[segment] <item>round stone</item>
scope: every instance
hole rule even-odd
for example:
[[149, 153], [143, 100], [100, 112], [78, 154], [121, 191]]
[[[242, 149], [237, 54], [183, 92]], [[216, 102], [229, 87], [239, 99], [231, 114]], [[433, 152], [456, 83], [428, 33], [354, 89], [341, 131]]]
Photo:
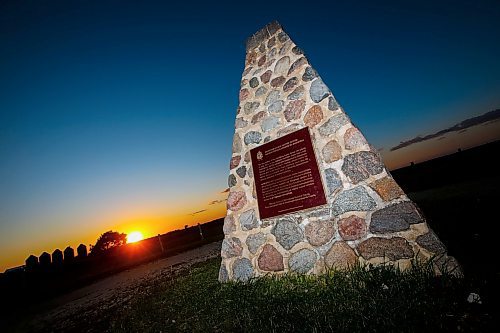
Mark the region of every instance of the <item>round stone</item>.
[[273, 113], [277, 113], [283, 111], [284, 101], [279, 100], [269, 105], [268, 110], [269, 112]]
[[296, 46], [292, 48], [292, 52], [296, 55], [302, 55], [304, 52], [297, 46]]
[[344, 135], [344, 144], [346, 149], [350, 149], [350, 150], [354, 149], [359, 148], [367, 144], [366, 140], [365, 139], [359, 130], [353, 127], [347, 130]]
[[244, 160], [247, 164], [248, 163], [252, 160], [251, 159], [250, 151], [247, 151], [244, 156]]
[[275, 88], [281, 86], [285, 81], [286, 80], [285, 77], [281, 76], [280, 76], [278, 77], [277, 77], [272, 80], [271, 81], [270, 85]]
[[281, 246], [287, 250], [290, 250], [294, 245], [303, 240], [303, 235], [301, 230], [297, 223], [290, 219], [284, 218], [280, 219], [272, 229], [271, 232], [275, 237], [277, 241]]
[[231, 187], [235, 186], [237, 184], [237, 180], [235, 175], [234, 174], [230, 174], [228, 177], [228, 186]]
[[258, 258], [258, 265], [261, 270], [266, 271], [284, 271], [283, 257], [279, 251], [270, 244], [265, 244], [263, 249]]
[[253, 254], [255, 254], [261, 246], [265, 243], [266, 239], [266, 236], [262, 233], [258, 233], [256, 234], [252, 234], [247, 237], [246, 242], [249, 251]]
[[241, 160], [241, 156], [239, 155], [232, 157], [230, 161], [230, 170], [238, 166]]
[[260, 67], [264, 65], [266, 61], [267, 57], [266, 59], [266, 55], [262, 56], [258, 61], [258, 66], [260, 66]]
[[272, 48], [276, 43], [276, 37], [271, 37], [273, 38], [269, 39], [268, 43], [267, 47], [268, 45], [268, 48]]
[[389, 233], [406, 230], [410, 229], [410, 224], [415, 224], [423, 222], [423, 220], [416, 208], [411, 202], [407, 201], [403, 202], [397, 203], [388, 206], [377, 211], [372, 214], [369, 232], [380, 234]]
[[289, 39], [289, 41], [285, 42], [280, 49], [279, 54], [280, 55], [284, 55], [288, 53], [292, 47], [292, 43]]
[[334, 97], [330, 96], [328, 102], [328, 109], [332, 111], [333, 111], [339, 108], [339, 106], [337, 102]]
[[261, 127], [264, 132], [267, 132], [274, 128], [275, 128], [280, 124], [280, 120], [279, 118], [274, 116], [269, 116], [271, 117], [268, 117], [262, 121]]
[[239, 218], [239, 222], [242, 229], [242, 230], [247, 231], [255, 228], [258, 227], [258, 221], [255, 214], [255, 210], [253, 208], [242, 213]]
[[226, 215], [225, 220], [224, 218], [223, 231], [225, 235], [227, 235], [235, 231], [236, 231], [236, 227], [234, 219], [235, 218], [231, 215]]
[[251, 122], [253, 124], [255, 124], [261, 121], [267, 114], [267, 112], [265, 111], [261, 111], [257, 113], [252, 117]]
[[246, 89], [241, 89], [239, 93], [239, 100], [242, 101], [246, 100], [250, 94], [249, 90], [245, 88]]
[[358, 261], [358, 258], [354, 250], [346, 243], [342, 241], [334, 243], [325, 256], [325, 264], [328, 268], [339, 269], [347, 269], [356, 265]]
[[[289, 72], [288, 70], [288, 75], [292, 74], [293, 72], [297, 70], [304, 65], [308, 64], [307, 63], [307, 61], [305, 57], [301, 57], [293, 63], [290, 67]], [[293, 49], [292, 50], [293, 52]]]
[[367, 260], [378, 257], [386, 257], [390, 260], [393, 261], [401, 259], [408, 259], [413, 257], [414, 253], [412, 248], [408, 242], [402, 237], [394, 237], [389, 239], [377, 237], [373, 237], [366, 240], [359, 244], [357, 248], [360, 254], [363, 258]]
[[302, 80], [306, 82], [312, 80], [318, 76], [317, 72], [311, 67], [310, 66], [306, 68], [304, 73], [302, 77]]
[[246, 174], [247, 170], [246, 166], [242, 166], [237, 169], [236, 168], [236, 173], [239, 177], [244, 178]]
[[224, 258], [229, 258], [237, 256], [240, 256], [242, 252], [242, 244], [239, 238], [233, 237], [229, 238], [225, 238], [222, 243], [221, 252], [221, 256]]
[[303, 100], [294, 100], [296, 101], [291, 101], [287, 106], [284, 111], [285, 119], [289, 122], [295, 119], [299, 119], [305, 107], [305, 101]]
[[323, 82], [320, 77], [312, 82], [310, 89], [310, 96], [312, 100], [316, 103], [317, 103], [321, 102], [324, 98], [328, 97], [328, 96], [330, 92], [328, 88]]
[[246, 102], [243, 107], [245, 114], [248, 114], [246, 115], [253, 113], [260, 105], [260, 103], [258, 102]]
[[255, 131], [251, 131], [247, 133], [246, 133], [244, 137], [244, 141], [246, 145], [249, 145], [255, 143], [260, 143], [262, 136], [260, 132]]
[[245, 153], [245, 157], [244, 155], [243, 160], [247, 163], [249, 163], [251, 159], [252, 159], [250, 155], [250, 151], [248, 151]]
[[235, 124], [235, 128], [237, 129], [239, 128], [243, 128], [247, 126], [248, 122], [244, 120], [244, 119], [240, 117], [241, 118], [236, 118]]
[[295, 88], [293, 92], [288, 95], [288, 100], [295, 100], [300, 99], [304, 96], [305, 90], [304, 86], [300, 86], [296, 88]]
[[274, 68], [274, 73], [277, 75], [282, 75], [286, 74], [290, 66], [290, 59], [288, 56], [284, 56], [278, 60]]
[[384, 177], [373, 182], [368, 185], [385, 201], [390, 201], [399, 197], [405, 193], [402, 190], [398, 185], [392, 178], [388, 177]]
[[338, 195], [335, 199], [332, 205], [333, 214], [337, 216], [350, 211], [370, 211], [376, 207], [376, 203], [363, 186], [357, 186], [355, 188], [341, 192]]
[[370, 175], [376, 175], [380, 173], [384, 170], [384, 166], [376, 154], [372, 152], [365, 151], [361, 151], [356, 153], [348, 155], [344, 158], [344, 162], [342, 166], [342, 170], [345, 175], [355, 184], [356, 184], [370, 177]]
[[338, 144], [336, 140], [331, 140], [323, 147], [322, 152], [325, 162], [330, 163], [339, 160], [342, 156], [342, 150], [339, 144]]
[[339, 114], [328, 119], [324, 124], [319, 127], [319, 131], [322, 136], [328, 136], [333, 134], [343, 126], [347, 124], [348, 124], [349, 120], [344, 114]]
[[317, 259], [317, 256], [315, 252], [309, 249], [302, 249], [291, 255], [289, 262], [289, 266], [291, 271], [302, 274], [306, 274], [314, 268], [315, 263]]
[[310, 244], [314, 246], [321, 246], [329, 242], [333, 238], [335, 230], [332, 222], [325, 220], [319, 220], [317, 221], [313, 221], [308, 224], [305, 228], [305, 235]]
[[342, 188], [342, 182], [339, 175], [334, 169], [330, 168], [329, 168], [325, 170], [325, 178], [329, 194], [331, 195], [332, 194], [339, 189]]
[[349, 241], [356, 240], [366, 236], [367, 229], [366, 225], [365, 220], [355, 215], [348, 216], [350, 217], [342, 219], [338, 223], [339, 233], [344, 240]]
[[259, 81], [258, 81], [257, 77], [254, 77], [250, 80], [249, 85], [250, 83], [250, 87], [254, 88], [258, 86], [259, 85]]
[[438, 255], [442, 254], [446, 252], [446, 248], [443, 243], [442, 243], [434, 232], [430, 231], [429, 232], [423, 235], [418, 236], [416, 239], [417, 244], [434, 254]]
[[314, 127], [322, 121], [323, 117], [323, 113], [321, 107], [318, 105], [314, 105], [307, 111], [304, 117], [304, 122], [308, 127], [312, 128]]
[[247, 201], [246, 196], [244, 191], [231, 191], [228, 196], [227, 203], [227, 208], [233, 211], [237, 211], [241, 209], [246, 205]]
[[257, 52], [253, 51], [248, 53], [247, 52], [246, 61], [246, 65], [255, 65], [257, 58]]
[[272, 73], [272, 71], [270, 70], [268, 70], [265, 72], [260, 76], [261, 80], [262, 83], [267, 84], [270, 80]]
[[246, 258], [238, 258], [240, 259], [236, 259], [232, 266], [233, 276], [234, 279], [238, 281], [245, 282], [246, 282], [254, 276], [254, 270], [250, 260]]
[[294, 77], [290, 79], [284, 84], [283, 89], [284, 92], [287, 92], [293, 89], [299, 83], [299, 79], [296, 77]]
[[266, 98], [265, 103], [266, 106], [268, 106], [274, 103], [280, 99], [280, 91], [278, 90], [274, 90], [270, 92]]
[[262, 86], [260, 87], [256, 90], [255, 96], [258, 97], [259, 97], [266, 94], [268, 90], [267, 89], [266, 87]]

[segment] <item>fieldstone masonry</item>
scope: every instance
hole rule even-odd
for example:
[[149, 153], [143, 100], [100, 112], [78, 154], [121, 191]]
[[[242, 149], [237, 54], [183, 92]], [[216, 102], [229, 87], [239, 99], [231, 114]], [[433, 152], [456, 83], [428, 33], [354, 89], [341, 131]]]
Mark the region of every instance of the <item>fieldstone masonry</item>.
[[[461, 270], [454, 258], [447, 256], [445, 247], [427, 225], [422, 214], [391, 177], [378, 154], [368, 143], [360, 131], [351, 122], [315, 69], [313, 69], [301, 49], [297, 47], [277, 22], [272, 22], [248, 39], [245, 65], [239, 94], [240, 104], [237, 111], [228, 184], [230, 191], [227, 202], [227, 214], [224, 225], [225, 238], [221, 248], [222, 260], [219, 279], [222, 283], [229, 280], [245, 281], [258, 276], [291, 272], [306, 274], [319, 274], [330, 268], [342, 269], [357, 264], [371, 264], [392, 263], [404, 269], [415, 259], [424, 260], [437, 256], [435, 267], [437, 274], [444, 268]], [[259, 218], [250, 153], [250, 149], [305, 127], [309, 128], [327, 199], [327, 205], [264, 220]]]

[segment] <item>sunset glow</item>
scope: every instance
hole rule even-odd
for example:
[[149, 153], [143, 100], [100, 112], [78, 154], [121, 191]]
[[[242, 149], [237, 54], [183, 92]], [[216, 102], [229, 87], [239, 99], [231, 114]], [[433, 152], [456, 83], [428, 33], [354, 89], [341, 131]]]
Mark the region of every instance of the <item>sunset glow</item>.
[[127, 243], [132, 243], [137, 242], [144, 239], [144, 238], [141, 232], [137, 231], [136, 231], [129, 233], [127, 236]]

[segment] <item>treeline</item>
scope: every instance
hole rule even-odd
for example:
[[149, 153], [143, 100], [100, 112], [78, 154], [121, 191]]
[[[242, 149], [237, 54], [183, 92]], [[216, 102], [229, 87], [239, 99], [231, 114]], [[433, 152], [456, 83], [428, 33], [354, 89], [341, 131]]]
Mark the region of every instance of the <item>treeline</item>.
[[16, 269], [10, 270], [0, 276], [1, 307], [7, 309], [14, 304], [27, 304], [54, 296], [61, 293], [83, 286], [101, 278], [149, 261], [174, 255], [182, 252], [223, 238], [223, 218], [200, 225], [189, 227], [153, 237], [137, 242], [116, 247], [97, 253], [88, 254], [84, 245], [79, 245], [76, 257], [70, 247], [66, 248], [64, 253], [58, 249], [51, 254], [45, 252], [38, 258], [32, 254], [26, 261], [26, 265]]

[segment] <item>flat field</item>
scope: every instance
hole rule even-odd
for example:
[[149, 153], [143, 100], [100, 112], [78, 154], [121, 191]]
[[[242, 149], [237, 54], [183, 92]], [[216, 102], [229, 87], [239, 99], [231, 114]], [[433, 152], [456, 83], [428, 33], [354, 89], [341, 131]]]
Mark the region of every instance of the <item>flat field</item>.
[[[424, 266], [417, 266], [411, 271], [402, 273], [389, 267], [370, 269], [356, 269], [348, 273], [334, 272], [318, 277], [288, 276], [282, 279], [268, 278], [257, 279], [248, 285], [217, 283], [219, 262], [220, 241], [178, 255], [141, 265], [44, 302], [10, 310], [6, 323], [6, 331], [37, 332], [67, 331], [72, 332], [165, 332], [236, 331], [253, 332], [272, 331], [293, 332], [297, 331], [326, 332], [330, 331], [407, 332], [438, 331], [479, 332], [496, 331], [500, 324], [500, 264], [497, 257], [499, 230], [500, 179], [493, 162], [488, 163], [488, 156], [499, 153], [500, 143], [394, 171], [393, 176], [423, 211], [431, 227], [461, 264], [465, 275], [461, 280], [451, 276], [435, 277]], [[471, 302], [472, 293], [479, 295], [480, 301]]]

